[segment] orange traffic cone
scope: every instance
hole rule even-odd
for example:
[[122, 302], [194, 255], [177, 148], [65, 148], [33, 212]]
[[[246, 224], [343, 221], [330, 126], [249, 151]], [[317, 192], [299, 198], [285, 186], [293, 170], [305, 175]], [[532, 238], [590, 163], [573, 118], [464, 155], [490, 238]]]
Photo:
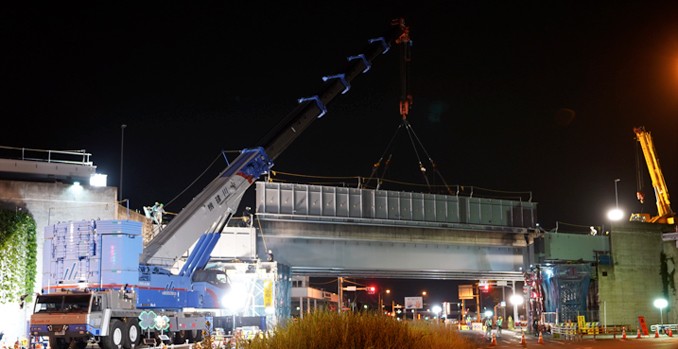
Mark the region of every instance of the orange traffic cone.
[[496, 336], [494, 333], [492, 333], [490, 346], [495, 346], [497, 345]]
[[655, 334], [655, 338], [659, 338], [659, 329], [657, 326]]
[[625, 329], [625, 327], [623, 327], [622, 332], [622, 340], [626, 340], [627, 339], [627, 335]]
[[670, 338], [671, 337], [673, 336], [672, 331], [670, 327], [669, 326], [667, 330], [667, 334]]
[[542, 332], [539, 333], [538, 344], [544, 344], [544, 340], [542, 334]]
[[521, 342], [519, 343], [523, 346], [526, 346], [527, 345], [524, 331], [522, 331]]
[[635, 338], [640, 339], [642, 338], [641, 335], [640, 329], [638, 329], [637, 332], [637, 337]]

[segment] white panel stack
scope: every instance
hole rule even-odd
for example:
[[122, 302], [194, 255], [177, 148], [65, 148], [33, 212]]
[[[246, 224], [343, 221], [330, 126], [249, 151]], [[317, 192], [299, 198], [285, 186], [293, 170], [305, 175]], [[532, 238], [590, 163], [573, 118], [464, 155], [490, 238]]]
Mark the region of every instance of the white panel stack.
[[113, 287], [126, 284], [136, 284], [138, 280], [138, 272], [139, 256], [143, 248], [142, 235], [142, 226], [141, 222], [122, 220], [108, 220], [106, 221], [84, 221], [59, 223], [45, 228], [45, 236], [43, 278], [43, 288], [50, 290], [62, 288], [85, 287], [95, 288], [102, 287]]

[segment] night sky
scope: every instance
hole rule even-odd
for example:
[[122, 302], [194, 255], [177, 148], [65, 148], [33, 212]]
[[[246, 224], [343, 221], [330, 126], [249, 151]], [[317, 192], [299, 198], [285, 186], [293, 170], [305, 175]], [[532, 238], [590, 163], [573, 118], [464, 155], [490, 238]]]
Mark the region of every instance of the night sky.
[[[633, 126], [644, 126], [652, 133], [670, 192], [678, 189], [678, 2], [493, 1], [419, 1], [408, 4], [366, 5], [355, 2], [309, 2], [305, 4], [225, 1], [221, 2], [135, 2], [132, 6], [116, 2], [7, 6], [0, 13], [2, 51], [0, 63], [3, 130], [0, 145], [56, 150], [87, 149], [99, 172], [108, 174], [109, 186], [120, 183], [122, 124], [128, 125], [124, 132], [123, 195], [136, 210], [157, 201], [166, 203], [168, 211], [178, 211], [225, 166], [213, 166], [206, 177], [177, 198], [223, 151], [252, 147], [295, 107], [297, 98], [315, 95], [322, 87], [321, 76], [333, 74], [345, 66], [345, 57], [359, 53], [369, 39], [382, 35], [393, 18], [404, 17], [413, 38], [411, 87], [414, 103], [408, 120], [447, 183], [506, 192], [530, 193], [537, 203], [541, 227], [588, 231], [588, 226], [608, 224], [604, 213], [615, 204], [614, 179], [619, 178], [619, 204], [628, 212], [656, 212], [650, 179], [644, 171], [641, 177], [648, 199], [643, 206], [635, 199], [638, 180]], [[330, 104], [328, 114], [314, 124], [276, 160], [274, 170], [310, 176], [350, 178], [322, 180], [351, 185], [352, 177], [368, 177], [401, 122], [398, 107], [400, 80], [398, 54], [395, 50], [376, 60], [370, 72], [354, 80], [351, 91]], [[384, 179], [423, 184], [411, 143], [402, 132], [394, 142], [392, 164]], [[421, 186], [410, 191], [427, 191]]]

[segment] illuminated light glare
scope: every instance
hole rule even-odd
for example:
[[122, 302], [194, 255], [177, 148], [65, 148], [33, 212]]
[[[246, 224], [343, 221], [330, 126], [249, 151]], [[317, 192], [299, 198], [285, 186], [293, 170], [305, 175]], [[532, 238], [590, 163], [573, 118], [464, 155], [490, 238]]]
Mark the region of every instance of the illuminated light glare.
[[107, 185], [107, 175], [103, 174], [98, 174], [96, 173], [91, 175], [89, 181], [89, 185], [93, 187], [106, 187]]
[[655, 307], [659, 309], [663, 309], [663, 308], [667, 307], [668, 303], [666, 299], [656, 299], [653, 303]]
[[489, 310], [487, 310], [484, 312], [484, 316], [487, 317], [491, 317], [493, 315], [493, 311]]
[[83, 188], [80, 183], [81, 182], [76, 181], [70, 186], [71, 191], [78, 193], [82, 191], [83, 189]]
[[241, 283], [231, 283], [231, 290], [226, 294], [222, 300], [224, 307], [234, 312], [238, 312], [244, 308], [247, 302], [248, 296], [248, 292], [246, 287]]
[[621, 209], [617, 208], [615, 208], [610, 210], [609, 210], [607, 214], [608, 219], [612, 221], [618, 221], [622, 219], [624, 215], [624, 213]]
[[270, 306], [265, 308], [265, 313], [269, 315], [271, 315], [275, 313], [275, 309], [272, 307]]
[[524, 301], [524, 300], [523, 296], [516, 294], [512, 294], [509, 299], [510, 303], [514, 305], [522, 305]]
[[438, 305], [435, 305], [431, 308], [433, 312], [437, 315], [442, 311], [442, 307]]
[[660, 298], [655, 300], [654, 299], [653, 305], [660, 310], [660, 319], [662, 326], [663, 324], [663, 309], [668, 306], [668, 302], [666, 299]]

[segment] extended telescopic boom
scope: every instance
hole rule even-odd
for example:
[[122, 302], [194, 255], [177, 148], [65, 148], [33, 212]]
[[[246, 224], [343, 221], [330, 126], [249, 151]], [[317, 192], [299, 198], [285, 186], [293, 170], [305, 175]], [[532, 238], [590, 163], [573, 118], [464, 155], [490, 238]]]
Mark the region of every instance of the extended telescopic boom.
[[278, 124], [264, 139], [260, 147], [246, 149], [216, 178], [199, 194], [147, 245], [142, 254], [140, 262], [150, 264], [172, 264], [204, 233], [220, 233], [236, 211], [246, 190], [262, 175], [268, 172], [273, 167], [273, 162], [311, 123], [325, 114], [329, 103], [338, 95], [347, 93], [350, 89], [351, 83], [357, 76], [370, 70], [373, 60], [378, 56], [388, 51], [393, 43], [410, 31], [402, 19], [396, 19], [392, 21], [390, 29], [381, 37], [370, 39], [366, 48], [359, 54], [348, 57], [348, 66], [340, 73], [323, 77], [324, 87], [317, 95], [299, 99], [299, 105]]
[[[675, 215], [670, 206], [669, 192], [662, 172], [650, 132], [646, 131], [644, 127], [637, 127], [633, 130], [642, 149], [655, 194], [657, 207], [659, 215], [651, 217], [647, 214], [634, 214], [630, 217], [632, 221], [644, 221], [652, 223], [664, 223], [673, 224]], [[643, 196], [639, 191], [638, 197], [640, 200]]]

